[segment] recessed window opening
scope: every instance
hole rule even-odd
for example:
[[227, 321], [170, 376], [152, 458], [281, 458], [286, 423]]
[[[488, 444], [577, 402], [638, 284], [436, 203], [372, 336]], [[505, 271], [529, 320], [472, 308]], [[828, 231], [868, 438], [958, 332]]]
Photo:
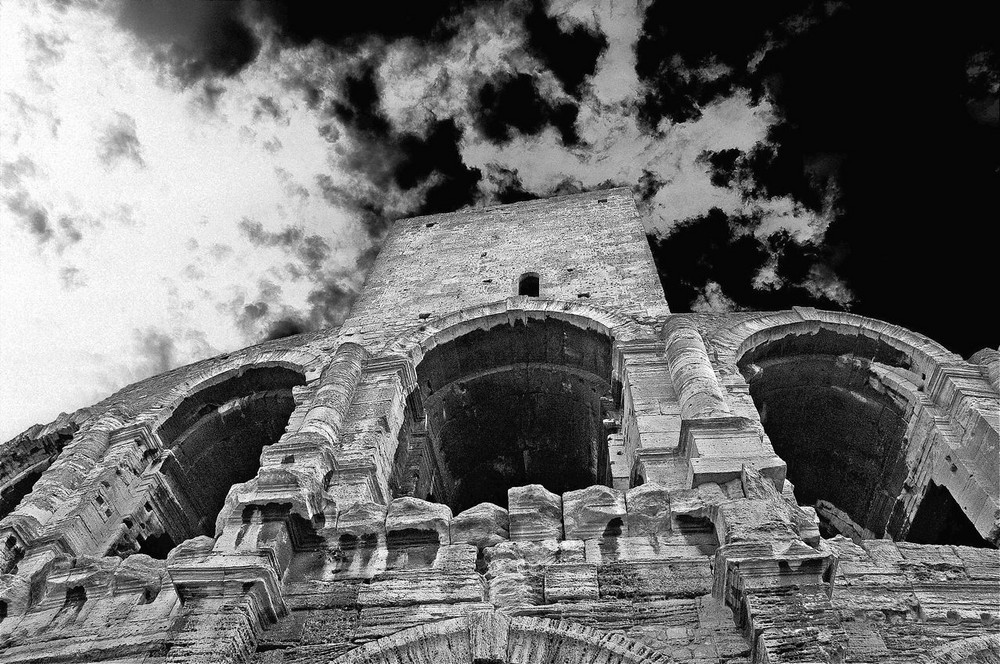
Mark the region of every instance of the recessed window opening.
[[522, 275], [519, 280], [518, 285], [518, 295], [533, 297], [539, 297], [539, 275], [536, 273], [530, 272]]
[[[841, 534], [854, 539], [879, 539], [886, 535], [901, 540], [927, 531], [917, 527], [910, 528], [906, 516], [904, 483], [912, 469], [907, 461], [907, 415], [889, 388], [881, 385], [870, 365], [912, 370], [907, 356], [883, 341], [821, 329], [817, 332], [787, 335], [752, 348], [739, 359], [739, 367], [750, 386], [750, 392], [775, 451], [787, 463], [788, 475], [800, 504], [816, 506], [824, 537]], [[942, 496], [929, 490], [920, 509], [936, 512], [943, 509]], [[959, 543], [948, 538], [956, 534], [936, 533], [920, 535], [944, 543]]]
[[67, 589], [64, 603], [64, 607], [77, 606], [81, 606], [87, 601], [87, 594], [85, 589], [82, 585]]
[[558, 319], [531, 319], [471, 332], [430, 350], [417, 367], [422, 413], [407, 407], [397, 449], [392, 484], [394, 496], [408, 495], [448, 504], [456, 513], [485, 501], [506, 507], [508, 488], [537, 482], [556, 494], [610, 481], [607, 436], [603, 423], [612, 391], [610, 339], [595, 331], [582, 329]]
[[158, 554], [175, 543], [200, 534], [214, 536], [216, 518], [232, 485], [252, 479], [257, 473], [263, 448], [276, 442], [282, 435], [295, 405], [291, 389], [306, 382], [302, 373], [283, 367], [253, 367], [240, 374], [192, 394], [174, 412], [158, 431], [165, 448], [172, 452], [165, 460], [161, 469], [167, 486], [152, 496], [152, 508], [159, 513], [168, 532], [146, 540], [145, 545]]

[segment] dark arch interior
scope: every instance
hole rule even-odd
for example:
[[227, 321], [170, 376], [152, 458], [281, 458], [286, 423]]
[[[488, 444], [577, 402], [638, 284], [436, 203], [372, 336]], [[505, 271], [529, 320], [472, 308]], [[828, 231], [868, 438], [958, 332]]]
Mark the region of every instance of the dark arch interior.
[[31, 491], [44, 472], [55, 460], [63, 449], [72, 439], [79, 427], [74, 423], [53, 433], [30, 440], [26, 450], [15, 446], [12, 453], [0, 460], [0, 520], [10, 514]]
[[749, 382], [751, 395], [776, 452], [787, 462], [789, 479], [795, 486], [798, 499], [805, 504], [816, 504], [822, 520], [832, 530], [850, 532], [843, 524], [864, 528], [879, 538], [884, 534], [908, 471], [904, 458], [906, 421], [900, 407], [887, 395], [871, 387], [868, 364], [854, 360], [868, 360], [907, 369], [906, 358], [892, 348], [865, 337], [842, 335], [823, 330], [816, 333], [787, 336], [753, 349], [741, 358], [740, 367]]
[[556, 493], [608, 482], [607, 435], [602, 421], [611, 400], [611, 349], [608, 337], [555, 319], [527, 320], [471, 332], [430, 351], [417, 368], [423, 415], [410, 408], [397, 453], [394, 489], [397, 495], [409, 495], [448, 503], [456, 513], [484, 501], [507, 506], [507, 488], [536, 482]]
[[[263, 448], [277, 441], [283, 433], [294, 407], [292, 387], [305, 383], [303, 374], [283, 367], [258, 367], [195, 393], [184, 401], [159, 430], [164, 447], [173, 453], [163, 463], [162, 472], [175, 497], [182, 502], [181, 509], [201, 534], [214, 535], [215, 520], [232, 485], [250, 480], [257, 473]], [[181, 541], [189, 535], [182, 532], [169, 533], [171, 524], [167, 523], [166, 540], [144, 543], [156, 550], [170, 540]]]
[[0, 493], [0, 518], [5, 517], [13, 511], [21, 501], [31, 490], [44, 471], [44, 467], [26, 474], [18, 480], [2, 490]]
[[910, 470], [906, 460], [907, 417], [900, 405], [879, 384], [871, 370], [872, 363], [912, 373], [914, 369], [906, 355], [883, 341], [822, 330], [813, 333], [793, 334], [751, 349], [738, 362], [750, 386], [750, 392], [775, 451], [787, 462], [789, 479], [794, 485], [799, 502], [817, 507], [825, 537], [840, 533], [849, 536], [908, 539], [918, 536], [926, 543], [956, 543], [968, 534], [964, 527], [930, 529], [918, 524], [946, 515], [972, 526], [957, 505], [950, 509], [944, 499], [955, 502], [947, 492], [928, 491], [909, 529], [899, 499], [904, 493], [904, 483]]
[[996, 548], [981, 536], [965, 513], [945, 487], [930, 482], [927, 492], [910, 525], [906, 540], [921, 544], [952, 544], [984, 548]]

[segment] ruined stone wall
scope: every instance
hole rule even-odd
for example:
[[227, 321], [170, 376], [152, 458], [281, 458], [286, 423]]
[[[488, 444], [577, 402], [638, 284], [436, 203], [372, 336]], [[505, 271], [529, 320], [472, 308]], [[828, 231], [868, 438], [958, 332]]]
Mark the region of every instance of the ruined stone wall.
[[[402, 221], [395, 226], [360, 299], [342, 328], [263, 344], [144, 380], [89, 408], [28, 431], [0, 447], [0, 484], [7, 495], [38, 469], [44, 470], [0, 522], [0, 662], [398, 662], [817, 663], [1000, 662], [1000, 446], [994, 353], [980, 352], [971, 365], [920, 335], [863, 317], [804, 309], [775, 313], [669, 314], [629, 192], [607, 191]], [[455, 510], [441, 502], [458, 481], [486, 483], [488, 470], [495, 501]], [[596, 484], [554, 492], [543, 485], [563, 457], [591, 470]], [[540, 445], [552, 445], [541, 483], [513, 482], [539, 458]], [[517, 295], [518, 278], [528, 272], [539, 277], [538, 296]], [[506, 429], [518, 431], [507, 454], [492, 455]], [[847, 503], [836, 482], [873, 495]]]
[[354, 333], [354, 340], [373, 350], [402, 331], [448, 314], [518, 295], [518, 280], [525, 272], [539, 275], [539, 298], [593, 305], [613, 313], [639, 318], [663, 316], [669, 311], [657, 278], [650, 251], [629, 190], [614, 189], [597, 192], [399, 221], [394, 225], [365, 284], [364, 291], [344, 326], [344, 334]]

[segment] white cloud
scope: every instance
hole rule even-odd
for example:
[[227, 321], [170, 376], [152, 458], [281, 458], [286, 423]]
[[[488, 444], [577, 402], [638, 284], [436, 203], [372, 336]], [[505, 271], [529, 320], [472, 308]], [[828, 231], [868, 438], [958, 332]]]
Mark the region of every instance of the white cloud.
[[[291, 225], [324, 238], [333, 249], [324, 267], [332, 271], [353, 265], [357, 252], [368, 244], [363, 231], [315, 191], [315, 175], [330, 171], [329, 146], [318, 137], [316, 113], [289, 95], [281, 99], [284, 121], [253, 113], [258, 97], [280, 90], [285, 64], [263, 58], [226, 84], [214, 115], [195, 102], [198, 90], [180, 90], [158, 75], [106, 13], [69, 6], [62, 12], [45, 3], [5, 2], [0, 27], [0, 101], [3, 105], [0, 148], [4, 163], [29, 154], [36, 172], [19, 178], [19, 184], [46, 213], [54, 230], [51, 242], [38, 243], [6, 205], [0, 206], [0, 365], [4, 370], [0, 388], [0, 440], [64, 410], [85, 406], [112, 390], [163, 366], [149, 361], [141, 340], [150, 334], [169, 334], [174, 341], [168, 360], [177, 365], [252, 342], [228, 309], [217, 307], [237, 294], [254, 299], [260, 282], [292, 259], [279, 249], [259, 250], [238, 234], [237, 220], [250, 216], [272, 232]], [[280, 286], [286, 306], [306, 308], [311, 282], [290, 280]], [[22, 47], [40, 33], [60, 54], [41, 58]], [[60, 217], [77, 220], [71, 230], [80, 238], [57, 245]]]

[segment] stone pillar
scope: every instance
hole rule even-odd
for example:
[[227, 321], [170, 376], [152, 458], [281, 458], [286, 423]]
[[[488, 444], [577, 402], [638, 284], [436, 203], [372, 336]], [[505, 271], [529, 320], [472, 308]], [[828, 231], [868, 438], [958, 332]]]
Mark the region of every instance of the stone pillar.
[[344, 343], [338, 347], [330, 363], [323, 372], [308, 401], [309, 405], [297, 430], [287, 433], [276, 443], [264, 448], [255, 485], [238, 498], [241, 505], [265, 505], [269, 503], [290, 503], [293, 511], [309, 521], [324, 511], [323, 489], [324, 477], [334, 466], [334, 459], [352, 400], [363, 373], [368, 354], [361, 346], [353, 343]]
[[301, 435], [319, 433], [329, 442], [337, 441], [338, 434], [347, 415], [355, 388], [360, 381], [365, 362], [369, 353], [360, 345], [352, 343], [344, 343], [339, 346], [329, 366], [324, 370], [320, 380], [320, 385], [313, 398], [313, 405], [306, 414], [305, 420], [297, 433]]
[[732, 412], [726, 401], [716, 376], [700, 333], [692, 321], [674, 315], [666, 322], [666, 355], [672, 381], [678, 394], [683, 420], [731, 416]]

